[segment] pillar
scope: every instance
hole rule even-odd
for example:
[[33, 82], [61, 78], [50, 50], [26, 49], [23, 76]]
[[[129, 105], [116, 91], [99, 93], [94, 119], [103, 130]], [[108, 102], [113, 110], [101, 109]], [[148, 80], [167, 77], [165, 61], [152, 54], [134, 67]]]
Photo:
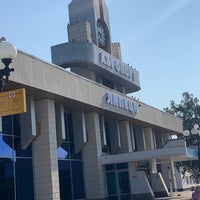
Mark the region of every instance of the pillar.
[[54, 100], [43, 100], [35, 102], [36, 123], [40, 125], [40, 132], [37, 137], [34, 141], [32, 145], [33, 145], [33, 170], [34, 180], [35, 200], [60, 200], [59, 183], [58, 169], [57, 150], [56, 128], [55, 109]]
[[100, 161], [100, 157], [102, 154], [101, 136], [100, 133], [99, 117], [98, 113], [92, 112], [90, 113], [86, 113], [85, 116], [86, 131], [88, 140], [87, 143], [83, 149], [82, 153], [83, 153], [84, 168], [85, 186], [86, 200], [105, 200], [106, 198], [105, 186], [104, 175], [104, 169]]
[[133, 151], [132, 146], [132, 142], [130, 129], [129, 122], [127, 121], [119, 121], [119, 129], [121, 141], [121, 148], [119, 149], [119, 153], [128, 153]]
[[177, 190], [177, 186], [175, 173], [174, 164], [173, 160], [170, 160], [169, 163], [163, 163], [161, 164], [162, 170], [162, 174], [166, 184], [168, 188], [169, 192], [175, 191]]
[[146, 149], [146, 150], [150, 150], [154, 149], [154, 143], [153, 136], [153, 132], [151, 128], [144, 128], [145, 143]]
[[170, 170], [172, 179], [172, 185], [173, 191], [177, 191], [177, 185], [175, 173], [175, 169], [173, 159], [171, 159], [170, 162], [170, 168], [171, 172]]

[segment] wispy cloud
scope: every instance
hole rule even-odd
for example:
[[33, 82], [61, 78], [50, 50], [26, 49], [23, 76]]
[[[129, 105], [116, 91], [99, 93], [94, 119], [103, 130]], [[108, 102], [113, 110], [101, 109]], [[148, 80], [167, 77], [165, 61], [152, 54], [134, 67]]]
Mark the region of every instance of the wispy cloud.
[[163, 23], [172, 17], [178, 12], [182, 10], [184, 8], [190, 3], [193, 1], [191, 0], [176, 0], [172, 5], [172, 6], [167, 9], [160, 15], [155, 18], [151, 21], [145, 26], [137, 33], [136, 34], [131, 36], [131, 41], [132, 39], [134, 43], [138, 41], [139, 41], [145, 37], [150, 33], [156, 29], [159, 25]]

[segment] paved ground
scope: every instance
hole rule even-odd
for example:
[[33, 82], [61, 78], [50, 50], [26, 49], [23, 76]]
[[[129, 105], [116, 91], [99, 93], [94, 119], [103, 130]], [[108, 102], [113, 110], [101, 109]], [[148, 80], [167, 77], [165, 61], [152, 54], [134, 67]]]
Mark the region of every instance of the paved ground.
[[169, 197], [157, 198], [155, 199], [158, 200], [192, 200], [192, 196], [191, 198], [192, 194], [192, 191], [188, 190], [187, 191], [175, 192], [172, 193]]

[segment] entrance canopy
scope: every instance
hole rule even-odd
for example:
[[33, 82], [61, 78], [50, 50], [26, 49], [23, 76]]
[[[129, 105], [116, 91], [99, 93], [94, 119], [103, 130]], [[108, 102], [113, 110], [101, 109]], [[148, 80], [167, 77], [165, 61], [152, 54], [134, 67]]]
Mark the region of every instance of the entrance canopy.
[[169, 140], [165, 146], [161, 149], [148, 150], [144, 151], [136, 152], [126, 153], [111, 155], [105, 155], [101, 157], [101, 161], [102, 165], [112, 164], [116, 163], [120, 163], [138, 161], [150, 160], [155, 159], [158, 163], [163, 162], [169, 162], [167, 161], [172, 160], [175, 162], [180, 161], [193, 160], [198, 159], [198, 153], [196, 149], [191, 148], [187, 148], [184, 140]]

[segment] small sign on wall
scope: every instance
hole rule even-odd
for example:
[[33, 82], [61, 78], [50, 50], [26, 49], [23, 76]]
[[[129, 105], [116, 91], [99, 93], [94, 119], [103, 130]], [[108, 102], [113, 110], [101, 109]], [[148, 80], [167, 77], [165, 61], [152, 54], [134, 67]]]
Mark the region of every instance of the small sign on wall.
[[9, 115], [18, 114], [26, 112], [26, 99], [25, 90], [23, 87], [22, 89], [18, 89], [10, 91], [0, 93], [0, 116], [5, 116]]

